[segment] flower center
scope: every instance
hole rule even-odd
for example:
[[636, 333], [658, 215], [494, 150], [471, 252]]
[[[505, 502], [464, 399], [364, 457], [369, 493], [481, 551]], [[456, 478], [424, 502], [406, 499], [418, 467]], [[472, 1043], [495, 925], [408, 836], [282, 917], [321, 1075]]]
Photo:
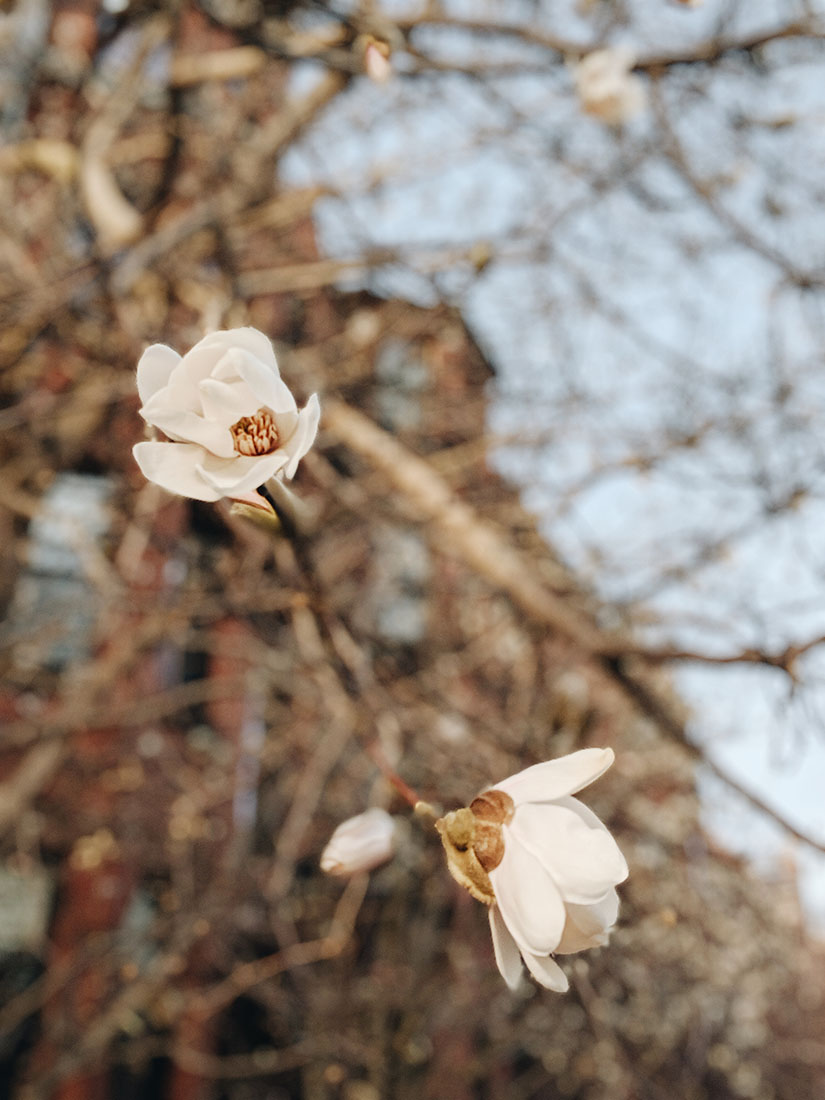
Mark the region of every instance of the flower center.
[[247, 456], [259, 456], [275, 452], [279, 443], [279, 435], [273, 413], [268, 409], [263, 407], [251, 416], [242, 417], [230, 427], [236, 453]]

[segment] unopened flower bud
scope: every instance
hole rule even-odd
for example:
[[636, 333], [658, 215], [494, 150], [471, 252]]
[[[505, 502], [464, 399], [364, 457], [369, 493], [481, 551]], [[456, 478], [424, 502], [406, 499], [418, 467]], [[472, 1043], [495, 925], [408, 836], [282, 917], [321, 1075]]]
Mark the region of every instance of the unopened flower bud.
[[344, 822], [336, 828], [321, 857], [320, 864], [322, 870], [330, 875], [347, 876], [370, 870], [389, 860], [395, 853], [395, 821], [387, 812], [379, 808], [373, 808]]
[[644, 109], [646, 99], [644, 87], [632, 71], [635, 59], [630, 51], [622, 47], [611, 47], [593, 51], [581, 59], [574, 67], [574, 79], [582, 110], [610, 125], [616, 126], [624, 124]]
[[363, 62], [366, 75], [376, 83], [385, 83], [392, 74], [391, 52], [389, 44], [370, 35], [362, 37], [361, 46], [363, 53]]

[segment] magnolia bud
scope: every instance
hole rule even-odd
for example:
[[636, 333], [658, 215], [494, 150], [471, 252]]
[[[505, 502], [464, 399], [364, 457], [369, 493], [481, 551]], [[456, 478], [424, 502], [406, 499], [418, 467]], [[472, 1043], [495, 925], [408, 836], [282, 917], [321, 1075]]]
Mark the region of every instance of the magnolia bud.
[[320, 864], [322, 870], [332, 875], [347, 876], [372, 869], [392, 858], [395, 850], [395, 824], [393, 818], [383, 809], [373, 808], [344, 822], [336, 828], [321, 857]]
[[366, 35], [359, 41], [363, 52], [363, 62], [366, 75], [376, 83], [385, 83], [392, 74], [391, 50], [389, 44], [370, 35]]
[[574, 67], [574, 78], [581, 105], [584, 111], [610, 125], [618, 126], [627, 122], [645, 108], [646, 100], [644, 85], [632, 72], [635, 61], [633, 54], [625, 47], [617, 46], [596, 50], [583, 57]]

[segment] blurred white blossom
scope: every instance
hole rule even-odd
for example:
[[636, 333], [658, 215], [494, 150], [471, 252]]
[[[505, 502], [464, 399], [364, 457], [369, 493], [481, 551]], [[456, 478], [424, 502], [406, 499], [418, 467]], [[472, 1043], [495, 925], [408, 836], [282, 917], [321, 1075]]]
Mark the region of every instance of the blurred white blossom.
[[572, 953], [605, 944], [618, 912], [618, 897], [614, 887], [628, 876], [627, 864], [606, 826], [586, 807], [571, 795], [598, 778], [615, 759], [611, 749], [585, 749], [552, 761], [535, 765], [501, 782], [475, 799], [470, 806], [450, 813], [437, 822], [453, 877], [487, 906], [498, 969], [511, 989], [519, 983], [523, 960], [533, 977], [543, 986], [561, 992], [568, 990], [568, 979], [551, 955]]
[[347, 820], [336, 828], [321, 857], [320, 864], [322, 870], [332, 875], [347, 876], [372, 869], [389, 860], [394, 855], [396, 840], [395, 820], [383, 809], [372, 808]]
[[583, 57], [574, 67], [575, 86], [583, 111], [611, 125], [617, 125], [627, 122], [644, 108], [646, 102], [645, 89], [639, 78], [631, 73], [635, 60], [633, 53], [622, 46], [597, 50]]
[[182, 357], [165, 344], [155, 344], [146, 349], [137, 366], [137, 387], [144, 406], [139, 411], [148, 424], [161, 430], [170, 442], [139, 442], [132, 451], [145, 477], [168, 491], [202, 501], [242, 497], [273, 478], [291, 478], [316, 437], [320, 413], [318, 398], [314, 394], [300, 412], [293, 396], [281, 378], [270, 340], [256, 329], [248, 327], [210, 333]]

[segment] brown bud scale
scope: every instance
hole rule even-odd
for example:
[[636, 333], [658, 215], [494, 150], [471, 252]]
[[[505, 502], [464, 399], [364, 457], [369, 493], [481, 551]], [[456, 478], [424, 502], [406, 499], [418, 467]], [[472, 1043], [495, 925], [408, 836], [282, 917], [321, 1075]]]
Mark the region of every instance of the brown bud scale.
[[490, 822], [500, 825], [509, 823], [513, 816], [515, 809], [515, 805], [512, 798], [505, 792], [495, 789], [482, 792], [470, 805], [470, 809], [477, 820]]
[[500, 824], [481, 820], [477, 820], [473, 841], [473, 849], [478, 860], [484, 871], [488, 873], [499, 865], [504, 855], [504, 841]]

